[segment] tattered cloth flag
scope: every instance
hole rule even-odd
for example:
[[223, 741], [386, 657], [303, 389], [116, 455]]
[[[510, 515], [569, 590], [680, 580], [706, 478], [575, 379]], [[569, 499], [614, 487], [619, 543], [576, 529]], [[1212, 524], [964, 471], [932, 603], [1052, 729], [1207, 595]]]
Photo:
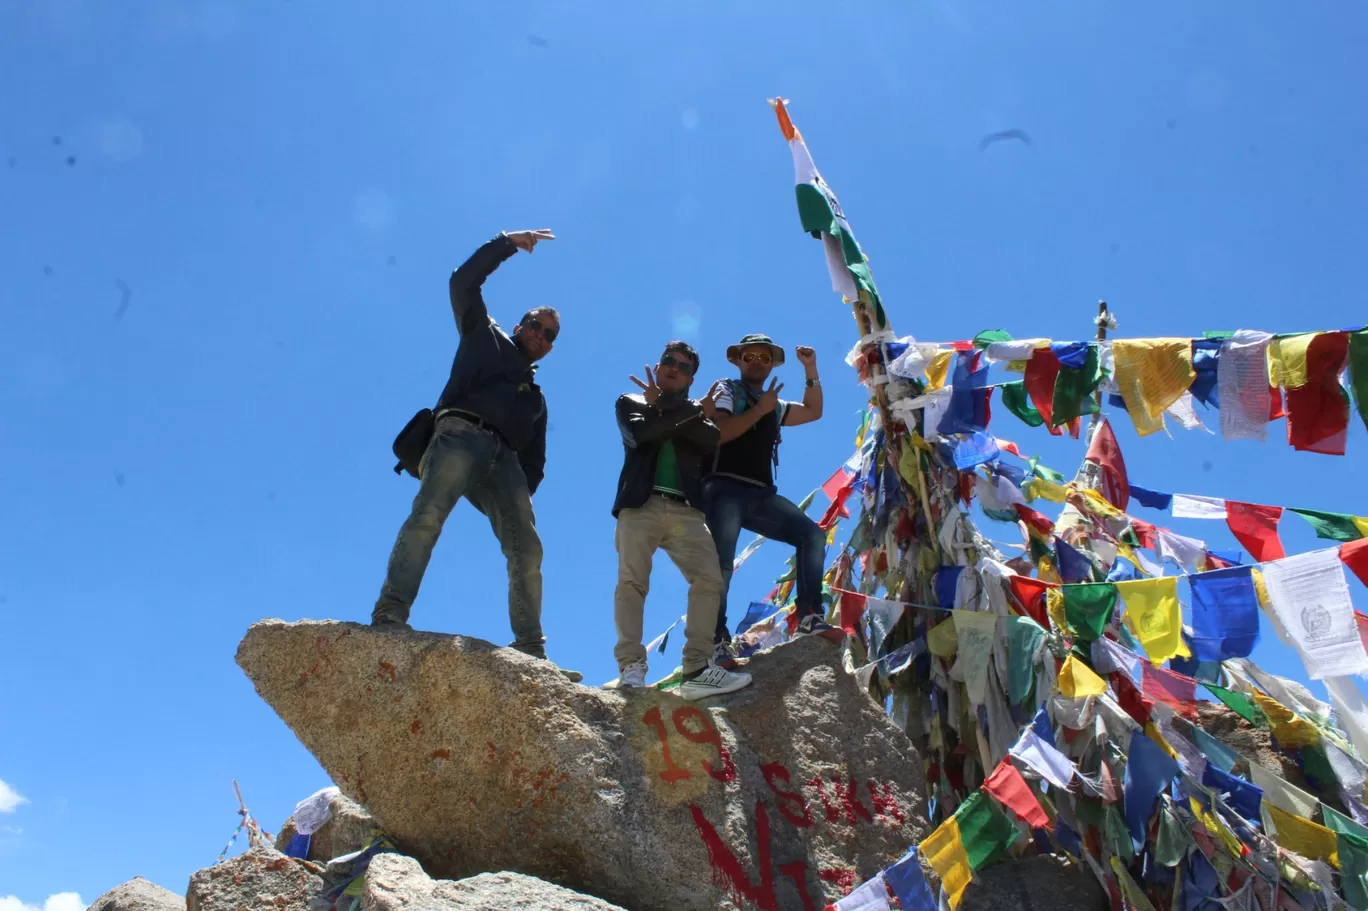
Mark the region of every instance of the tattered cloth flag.
[[1262, 570], [1273, 614], [1300, 654], [1312, 680], [1368, 672], [1368, 654], [1359, 635], [1350, 596], [1337, 550], [1323, 550], [1302, 554], [1265, 564]]
[[1127, 508], [1131, 492], [1126, 467], [1117, 441], [1108, 421], [1104, 418], [1099, 422], [1085, 458], [1086, 461], [1098, 466], [1101, 476], [1101, 491], [1104, 498], [1114, 506], [1123, 511]]
[[1028, 728], [1010, 751], [1010, 755], [1054, 786], [1064, 790], [1068, 790], [1076, 770], [1073, 762], [1033, 728]]
[[1163, 413], [1188, 390], [1196, 376], [1192, 363], [1191, 338], [1154, 338], [1145, 339], [1119, 340], [1113, 343], [1116, 382], [1139, 435], [1144, 436], [1163, 429]]
[[783, 99], [770, 99], [783, 134], [789, 144], [794, 163], [797, 202], [803, 230], [822, 240], [833, 288], [848, 302], [861, 301], [871, 306], [873, 327], [877, 331], [887, 328], [887, 320], [866, 258], [857, 242], [834, 193], [818, 171], [802, 136], [790, 119]]
[[982, 790], [975, 792], [919, 846], [931, 866], [940, 877], [951, 908], [958, 907], [973, 872], [1001, 858], [1017, 834], [1016, 826]]

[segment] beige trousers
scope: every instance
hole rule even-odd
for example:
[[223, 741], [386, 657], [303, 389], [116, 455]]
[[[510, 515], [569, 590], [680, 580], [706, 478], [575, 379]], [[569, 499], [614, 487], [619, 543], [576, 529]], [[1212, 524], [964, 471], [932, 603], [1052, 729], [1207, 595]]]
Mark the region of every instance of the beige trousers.
[[702, 669], [710, 660], [722, 582], [716, 548], [702, 512], [676, 500], [653, 494], [643, 507], [622, 509], [619, 513], [615, 540], [619, 557], [619, 575], [614, 597], [615, 621], [619, 641], [614, 652], [620, 669], [647, 658], [643, 638], [643, 614], [655, 550], [663, 549], [679, 569], [689, 586], [682, 668], [686, 674]]

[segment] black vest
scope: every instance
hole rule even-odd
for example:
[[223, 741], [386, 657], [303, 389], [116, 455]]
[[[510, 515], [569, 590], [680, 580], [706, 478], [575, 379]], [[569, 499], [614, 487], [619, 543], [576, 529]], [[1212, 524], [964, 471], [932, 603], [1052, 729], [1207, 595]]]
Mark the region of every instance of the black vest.
[[[767, 487], [774, 487], [774, 468], [777, 464], [778, 446], [781, 440], [779, 408], [763, 417], [746, 433], [718, 447], [713, 464], [713, 473], [742, 478]], [[733, 400], [733, 414], [737, 415], [754, 406], [759, 397], [738, 381], [728, 380]]]

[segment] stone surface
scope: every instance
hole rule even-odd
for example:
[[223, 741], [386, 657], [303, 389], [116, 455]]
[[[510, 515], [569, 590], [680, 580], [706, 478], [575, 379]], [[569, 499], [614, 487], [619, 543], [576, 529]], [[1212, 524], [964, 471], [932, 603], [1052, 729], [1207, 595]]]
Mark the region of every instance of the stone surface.
[[[329, 860], [360, 850], [369, 844], [377, 824], [374, 818], [364, 807], [343, 795], [339, 795], [331, 801], [329, 818], [312, 836], [306, 859], [325, 865]], [[276, 849], [283, 852], [296, 833], [293, 817], [283, 824], [275, 842]]]
[[367, 872], [366, 887], [362, 897], [362, 911], [623, 911], [622, 907], [528, 876], [515, 873], [488, 873], [457, 881], [433, 880], [425, 874], [416, 860], [397, 854], [382, 854], [372, 860]]
[[750, 660], [755, 685], [708, 706], [650, 689], [619, 692], [571, 684], [546, 663], [477, 639], [414, 631], [378, 631], [354, 623], [265, 621], [250, 628], [236, 658], [256, 687], [346, 794], [366, 806], [400, 848], [433, 876], [454, 879], [500, 869], [528, 874], [640, 911], [715, 911], [740, 907], [776, 911], [820, 909], [900, 856], [926, 835], [921, 761], [908, 740], [839, 666], [840, 648], [820, 637], [806, 637]]
[[1083, 866], [1070, 864], [1065, 858], [1053, 856], [1033, 856], [1004, 861], [975, 872], [972, 881], [963, 894], [959, 911], [1107, 911], [1110, 903], [1106, 892], [1093, 874]]
[[324, 889], [324, 883], [314, 865], [288, 857], [272, 848], [256, 847], [249, 851], [209, 868], [201, 869], [191, 876], [184, 906], [187, 911], [267, 911], [274, 908], [283, 911], [305, 911]]
[[87, 911], [185, 911], [186, 906], [185, 898], [147, 880], [140, 876], [103, 894], [93, 902]]

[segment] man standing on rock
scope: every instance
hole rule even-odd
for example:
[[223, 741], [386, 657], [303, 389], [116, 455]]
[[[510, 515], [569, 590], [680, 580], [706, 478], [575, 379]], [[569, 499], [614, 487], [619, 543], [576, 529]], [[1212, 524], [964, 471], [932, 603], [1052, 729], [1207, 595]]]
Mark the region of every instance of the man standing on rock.
[[[544, 395], [535, 381], [535, 363], [551, 352], [560, 329], [559, 312], [546, 305], [526, 312], [510, 336], [491, 319], [482, 296], [481, 286], [497, 267], [521, 249], [531, 254], [539, 241], [555, 239], [548, 229], [502, 233], [481, 247], [450, 276], [450, 298], [460, 341], [447, 382], [434, 413], [434, 431], [420, 464], [420, 488], [394, 546], [382, 590], [373, 611], [372, 626], [404, 628], [444, 521], [463, 495], [488, 518], [508, 563], [510, 621], [514, 636], [513, 648], [546, 660], [541, 620], [543, 549], [536, 529], [531, 497], [544, 477], [547, 413]], [[577, 672], [563, 671], [572, 680], [582, 679]]]
[[626, 453], [613, 508], [619, 566], [614, 602], [618, 643], [614, 651], [619, 668], [618, 687], [643, 687], [647, 670], [647, 653], [642, 644], [644, 607], [655, 550], [663, 548], [685, 577], [689, 590], [679, 696], [690, 701], [732, 692], [751, 683], [751, 675], [710, 665], [713, 629], [722, 586], [715, 547], [702, 512], [702, 477], [706, 466], [710, 464], [720, 436], [717, 426], [704, 415], [712, 400], [701, 405], [687, 396], [700, 362], [696, 349], [681, 340], [668, 343], [654, 371], [644, 367], [645, 380], [629, 377], [643, 392], [619, 396], [615, 413]]
[[790, 500], [779, 495], [773, 479], [782, 427], [809, 423], [822, 417], [823, 399], [814, 348], [799, 346], [794, 350], [805, 371], [806, 383], [802, 403], [781, 401], [778, 396], [784, 385], [775, 380], [764, 386], [774, 367], [784, 364], [785, 352], [766, 335], [753, 334], [727, 349], [727, 360], [740, 368], [740, 380], [720, 380], [703, 404], [706, 415], [718, 424], [721, 441], [710, 473], [704, 483], [704, 506], [707, 523], [715, 542], [723, 583], [715, 631], [714, 664], [727, 665], [733, 658], [727, 621], [727, 594], [741, 528], [796, 547], [796, 611], [798, 619], [798, 636], [832, 629], [823, 621], [822, 594], [826, 533]]

